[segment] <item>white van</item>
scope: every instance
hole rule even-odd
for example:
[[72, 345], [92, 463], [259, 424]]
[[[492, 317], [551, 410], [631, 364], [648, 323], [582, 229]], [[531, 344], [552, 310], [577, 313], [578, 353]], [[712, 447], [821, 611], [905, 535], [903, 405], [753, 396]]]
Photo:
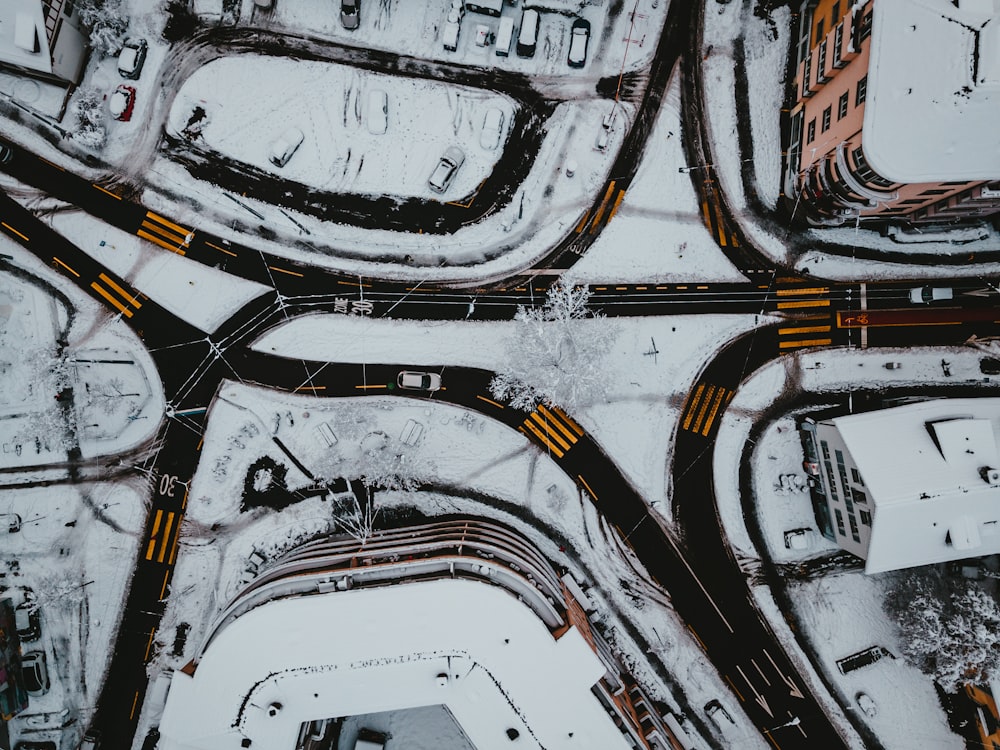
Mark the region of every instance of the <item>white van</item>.
[[355, 750], [384, 750], [386, 739], [386, 735], [380, 732], [365, 728], [363, 728], [359, 731], [355, 746]]
[[495, 52], [497, 56], [508, 56], [513, 34], [514, 23], [512, 18], [508, 17], [504, 17], [500, 21], [495, 43], [496, 47]]
[[460, 27], [457, 21], [448, 20], [445, 25], [443, 31], [443, 46], [446, 51], [456, 51], [457, 49]]
[[521, 57], [533, 57], [535, 53], [539, 22], [539, 15], [537, 10], [531, 9], [526, 9], [522, 14], [520, 29], [517, 41], [516, 48], [517, 55]]
[[294, 154], [304, 139], [302, 131], [297, 128], [291, 128], [284, 133], [272, 146], [269, 156], [270, 161], [275, 165], [282, 168], [290, 159]]

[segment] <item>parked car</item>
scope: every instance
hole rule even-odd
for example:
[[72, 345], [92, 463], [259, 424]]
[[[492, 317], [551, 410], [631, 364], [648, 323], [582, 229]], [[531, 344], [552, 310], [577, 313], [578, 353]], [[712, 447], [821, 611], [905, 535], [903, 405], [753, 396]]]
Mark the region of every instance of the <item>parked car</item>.
[[304, 137], [302, 131], [297, 128], [290, 128], [281, 135], [272, 145], [269, 156], [269, 160], [275, 165], [282, 168], [289, 161], [303, 141]]
[[431, 391], [438, 391], [441, 387], [441, 376], [436, 373], [432, 373], [412, 371], [401, 371], [397, 378], [397, 384], [401, 389]]
[[36, 606], [29, 602], [25, 602], [15, 607], [15, 623], [18, 635], [22, 642], [37, 640], [41, 635], [39, 614]]
[[45, 653], [41, 651], [33, 651], [26, 653], [22, 660], [22, 676], [25, 689], [29, 696], [42, 696], [50, 689], [50, 684]]
[[450, 184], [458, 170], [464, 162], [466, 156], [462, 150], [454, 146], [450, 146], [445, 151], [428, 180], [429, 186], [437, 192], [443, 193]]
[[1000, 375], [1000, 359], [989, 357], [980, 360], [979, 366], [981, 373], [988, 375]]
[[127, 39], [119, 54], [118, 61], [118, 72], [124, 78], [134, 80], [139, 78], [146, 58], [148, 46], [146, 39]]
[[131, 118], [135, 104], [136, 90], [132, 85], [120, 84], [109, 98], [109, 108], [111, 113], [114, 118], [120, 121], [127, 121]]
[[355, 746], [355, 750], [383, 750], [387, 739], [385, 734], [367, 728], [363, 728], [359, 731]]
[[713, 699], [706, 704], [704, 708], [707, 714], [719, 728], [724, 731], [728, 727], [733, 726], [734, 722], [731, 716], [728, 712], [721, 704], [719, 700]]
[[359, 5], [360, 0], [341, 0], [341, 21], [344, 28], [350, 30], [358, 29], [360, 20]]
[[576, 68], [581, 68], [585, 65], [591, 27], [590, 23], [586, 19], [578, 18], [573, 21], [571, 28], [571, 36], [568, 54], [568, 66]]
[[367, 126], [370, 133], [379, 135], [385, 133], [387, 129], [388, 119], [387, 109], [388, 101], [386, 92], [382, 90], [373, 90], [369, 92], [368, 101]]
[[868, 717], [872, 718], [876, 716], [878, 712], [877, 704], [875, 702], [869, 695], [863, 692], [858, 692], [855, 697], [855, 699], [859, 707]]
[[100, 746], [100, 733], [94, 730], [90, 730], [84, 735], [79, 750], [99, 750]]
[[492, 150], [496, 149], [500, 142], [504, 124], [504, 112], [498, 108], [491, 108], [486, 113], [481, 132], [480, 141], [481, 147], [487, 150]]
[[49, 741], [20, 741], [14, 744], [14, 750], [58, 750], [55, 742]]
[[909, 293], [910, 303], [919, 304], [927, 304], [938, 301], [949, 300], [953, 299], [953, 290], [949, 287], [941, 287], [924, 286], [912, 288]]
[[0, 143], [0, 164], [6, 164], [10, 162], [13, 157], [13, 149], [9, 146], [1, 142]]

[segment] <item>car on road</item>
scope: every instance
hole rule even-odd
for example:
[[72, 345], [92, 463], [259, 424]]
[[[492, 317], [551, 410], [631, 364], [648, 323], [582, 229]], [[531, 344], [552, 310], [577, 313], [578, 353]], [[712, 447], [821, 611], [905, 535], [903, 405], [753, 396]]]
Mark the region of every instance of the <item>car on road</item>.
[[360, 0], [341, 0], [341, 9], [340, 16], [343, 27], [348, 30], [354, 30], [358, 28], [360, 21], [359, 4]]
[[129, 121], [132, 115], [135, 103], [136, 93], [136, 89], [132, 86], [121, 83], [109, 97], [109, 109], [112, 115], [116, 120], [123, 121]]
[[590, 23], [586, 19], [578, 18], [573, 21], [571, 28], [571, 36], [567, 60], [570, 67], [581, 68], [585, 65], [591, 27]]
[[119, 54], [118, 61], [118, 72], [124, 78], [134, 80], [139, 78], [146, 58], [148, 46], [146, 39], [127, 39]]
[[22, 676], [25, 689], [29, 696], [37, 697], [45, 694], [50, 687], [46, 656], [43, 651], [30, 651], [22, 658]]
[[402, 389], [411, 390], [438, 391], [441, 387], [441, 377], [438, 373], [433, 373], [414, 371], [408, 371], [404, 370], [399, 373], [397, 377], [397, 385]]
[[483, 124], [480, 137], [480, 144], [483, 149], [488, 150], [492, 150], [496, 149], [500, 142], [504, 124], [504, 112], [498, 108], [491, 108], [486, 113]]
[[382, 90], [373, 90], [369, 92], [368, 101], [367, 126], [370, 133], [378, 135], [385, 133], [387, 129], [388, 119], [387, 109], [388, 105], [388, 101], [386, 92]]
[[464, 162], [466, 156], [462, 150], [454, 146], [448, 146], [429, 178], [428, 183], [432, 190], [442, 193], [448, 188], [458, 170]]
[[294, 154], [304, 140], [304, 135], [300, 129], [294, 127], [285, 131], [272, 145], [269, 155], [269, 160], [275, 165], [279, 167], [284, 167]]
[[9, 146], [1, 142], [0, 143], [0, 164], [6, 164], [10, 162], [13, 157], [13, 149]]
[[27, 601], [15, 607], [15, 623], [18, 635], [22, 642], [36, 640], [40, 637], [41, 633], [39, 613], [36, 606], [32, 603]]
[[910, 289], [909, 296], [911, 303], [918, 304], [928, 304], [939, 301], [950, 300], [953, 298], [953, 289], [949, 287], [943, 287], [923, 286]]

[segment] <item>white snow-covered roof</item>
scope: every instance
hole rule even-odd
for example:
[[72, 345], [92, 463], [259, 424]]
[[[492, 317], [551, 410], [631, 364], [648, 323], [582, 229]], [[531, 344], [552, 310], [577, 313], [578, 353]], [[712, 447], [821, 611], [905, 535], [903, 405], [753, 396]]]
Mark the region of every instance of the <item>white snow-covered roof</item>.
[[0, 4], [0, 62], [12, 64], [47, 73], [52, 73], [52, 61], [42, 13], [42, 3], [38, 0], [3, 0]]
[[1000, 140], [996, 137], [1000, 108], [1000, 0], [963, 0], [955, 4], [950, 0], [878, 0], [874, 3], [869, 68], [863, 130], [864, 151], [867, 161], [881, 176], [898, 182], [909, 183], [1000, 178]]
[[606, 670], [577, 629], [571, 629], [556, 640], [531, 610], [504, 589], [479, 582], [447, 579], [380, 588], [360, 589], [274, 601], [250, 611], [222, 630], [203, 656], [193, 676], [175, 672], [160, 727], [160, 750], [229, 750], [249, 736], [255, 747], [293, 747], [301, 722], [319, 718], [354, 715], [445, 704], [475, 747], [508, 745], [507, 728], [519, 731], [518, 747], [576, 750], [584, 739], [588, 747], [626, 750], [630, 746], [590, 690]]
[[983, 476], [984, 467], [1000, 468], [1000, 452], [997, 447], [1000, 430], [1000, 398], [941, 399], [833, 419], [865, 482], [870, 503], [874, 506], [871, 538], [865, 569], [870, 573], [1000, 552], [1000, 484], [989, 484]]

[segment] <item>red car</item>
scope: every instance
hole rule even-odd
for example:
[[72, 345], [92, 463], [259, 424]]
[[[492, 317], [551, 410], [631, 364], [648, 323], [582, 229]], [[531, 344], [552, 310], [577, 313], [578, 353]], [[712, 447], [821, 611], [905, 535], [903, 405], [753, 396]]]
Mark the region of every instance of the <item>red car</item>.
[[111, 95], [109, 99], [109, 108], [113, 116], [120, 121], [127, 121], [131, 118], [135, 103], [136, 89], [132, 86], [121, 83]]

